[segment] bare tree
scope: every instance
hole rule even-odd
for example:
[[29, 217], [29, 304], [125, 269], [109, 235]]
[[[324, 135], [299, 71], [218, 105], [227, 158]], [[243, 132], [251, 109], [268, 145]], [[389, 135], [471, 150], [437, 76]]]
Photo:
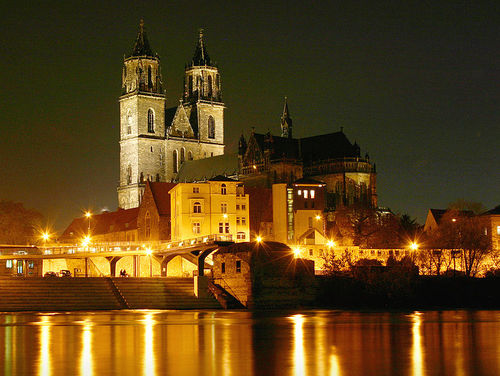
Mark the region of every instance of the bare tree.
[[41, 214], [35, 210], [25, 208], [23, 204], [10, 201], [1, 200], [0, 203], [0, 243], [9, 244], [27, 244], [33, 241], [36, 235], [36, 229], [39, 228], [43, 218]]

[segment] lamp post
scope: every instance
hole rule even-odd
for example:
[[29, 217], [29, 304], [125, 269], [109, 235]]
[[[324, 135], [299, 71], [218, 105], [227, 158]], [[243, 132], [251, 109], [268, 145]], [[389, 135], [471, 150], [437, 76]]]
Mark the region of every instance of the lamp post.
[[88, 212], [85, 212], [85, 216], [88, 220], [88, 230], [87, 234], [90, 235], [90, 221], [92, 214], [90, 211], [86, 211]]

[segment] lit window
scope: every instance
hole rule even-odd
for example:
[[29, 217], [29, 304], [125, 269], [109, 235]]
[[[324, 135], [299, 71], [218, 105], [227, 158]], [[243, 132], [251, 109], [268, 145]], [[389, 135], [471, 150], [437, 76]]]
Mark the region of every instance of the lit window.
[[221, 213], [227, 213], [227, 203], [221, 203]]
[[236, 262], [236, 273], [241, 273], [241, 261], [239, 260], [237, 261]]
[[201, 203], [199, 202], [195, 202], [193, 205], [193, 213], [200, 213], [202, 212]]
[[310, 194], [311, 199], [314, 199], [315, 197], [315, 192], [316, 191], [312, 190], [311, 189]]
[[194, 222], [193, 225], [193, 233], [195, 234], [199, 234], [201, 231], [201, 226], [199, 222]]
[[6, 260], [6, 268], [12, 268], [13, 263], [12, 260]]
[[227, 191], [226, 189], [226, 185], [225, 184], [221, 184], [221, 193], [222, 195], [226, 195]]
[[33, 269], [34, 267], [34, 261], [30, 260], [28, 262], [28, 268]]
[[497, 226], [497, 235], [500, 235], [500, 226]]
[[246, 236], [244, 232], [238, 232], [237, 235], [237, 239], [239, 240], [243, 240], [247, 237]]
[[199, 193], [199, 187], [193, 187], [193, 193]]
[[304, 190], [304, 196], [303, 196], [306, 200], [308, 197], [308, 191], [306, 190]]
[[301, 190], [298, 190], [298, 195], [301, 196], [302, 192]]
[[225, 263], [223, 263], [225, 262], [221, 263], [221, 273], [224, 274], [225, 272]]

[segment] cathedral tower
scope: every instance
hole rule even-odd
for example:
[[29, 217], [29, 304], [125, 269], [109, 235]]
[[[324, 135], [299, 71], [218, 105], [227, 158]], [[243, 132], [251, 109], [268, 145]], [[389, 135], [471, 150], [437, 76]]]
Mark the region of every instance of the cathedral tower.
[[169, 162], [166, 167], [166, 180], [174, 179], [183, 161], [189, 159], [200, 159], [224, 154], [224, 103], [222, 102], [221, 79], [216, 63], [212, 61], [208, 54], [203, 37], [203, 30], [199, 31], [199, 36], [194, 55], [190, 62], [186, 64], [184, 82], [184, 93], [171, 125], [167, 125], [167, 140], [166, 151]]
[[292, 119], [290, 118], [288, 106], [287, 101], [287, 97], [285, 97], [285, 101], [284, 106], [283, 113], [281, 117], [281, 136], [283, 137], [292, 138]]
[[157, 181], [165, 181], [164, 154], [165, 126], [165, 104], [166, 98], [162, 83], [160, 68], [160, 60], [157, 54], [153, 52], [146, 34], [143, 21], [141, 19], [138, 35], [132, 51], [124, 60], [122, 75], [122, 94], [119, 100], [120, 104], [120, 181], [118, 189], [119, 207], [125, 209], [139, 206], [146, 180]]

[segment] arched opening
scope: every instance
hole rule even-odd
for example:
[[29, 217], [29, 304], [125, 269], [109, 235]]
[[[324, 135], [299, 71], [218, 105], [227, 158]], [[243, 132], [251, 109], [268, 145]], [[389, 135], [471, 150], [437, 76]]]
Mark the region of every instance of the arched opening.
[[151, 66], [148, 66], [148, 88], [151, 89], [153, 88], [152, 75], [152, 71]]
[[178, 172], [178, 159], [177, 150], [174, 150], [173, 153], [173, 172], [176, 173]]
[[185, 159], [185, 148], [181, 148], [180, 153], [180, 162], [181, 164], [184, 163]]
[[193, 207], [193, 213], [200, 213], [202, 212], [201, 208], [202, 210], [201, 203], [199, 202], [194, 202]]
[[192, 152], [190, 151], [188, 151], [188, 160], [193, 160]]
[[214, 139], [215, 137], [215, 121], [213, 117], [211, 116], [209, 116], [208, 121], [208, 138]]
[[188, 78], [188, 94], [191, 95], [193, 94], [193, 76], [190, 75]]
[[132, 180], [132, 170], [131, 165], [128, 165], [127, 170], [127, 176], [126, 178], [127, 184], [131, 184]]
[[212, 88], [212, 77], [210, 74], [208, 77], [208, 97], [212, 98], [213, 91]]
[[226, 195], [227, 193], [227, 191], [226, 184], [221, 184], [221, 193], [222, 195]]
[[149, 109], [148, 112], [148, 132], [150, 133], [154, 133], [154, 113], [152, 109]]

